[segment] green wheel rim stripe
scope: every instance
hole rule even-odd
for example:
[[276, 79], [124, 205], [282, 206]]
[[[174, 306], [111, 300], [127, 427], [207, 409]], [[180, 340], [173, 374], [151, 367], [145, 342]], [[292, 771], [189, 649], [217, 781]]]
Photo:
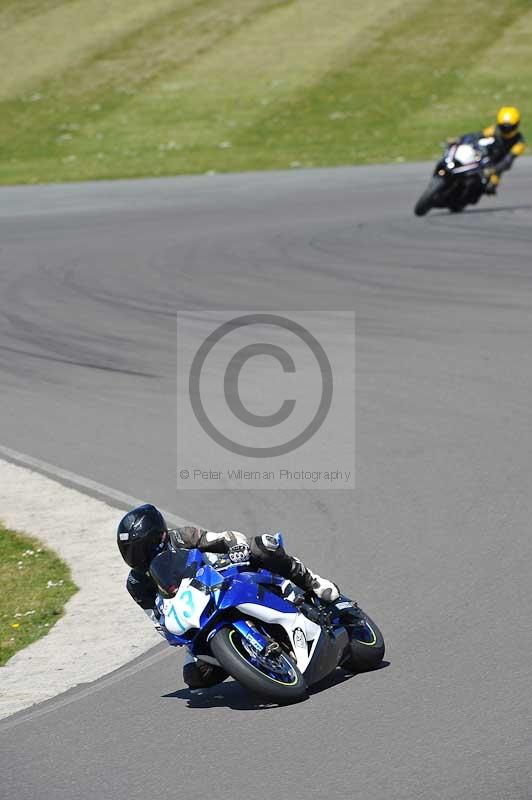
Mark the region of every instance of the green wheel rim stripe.
[[377, 642], [377, 637], [372, 627], [367, 621], [368, 620], [364, 620], [365, 625], [369, 628], [371, 632], [373, 637], [373, 641], [369, 642], [365, 642], [361, 640], [357, 639], [355, 639], [356, 642], [365, 646], [372, 647], [373, 645], [374, 647]]

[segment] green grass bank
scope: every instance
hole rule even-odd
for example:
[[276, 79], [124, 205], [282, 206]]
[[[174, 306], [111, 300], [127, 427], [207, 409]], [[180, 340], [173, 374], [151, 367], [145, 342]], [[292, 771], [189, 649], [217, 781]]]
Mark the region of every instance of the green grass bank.
[[2, 589], [0, 596], [0, 666], [4, 665], [15, 653], [46, 634], [63, 613], [65, 604], [77, 589], [71, 578], [69, 569], [56, 554], [45, 548], [34, 538], [7, 530], [0, 525], [0, 585]]
[[399, 161], [435, 157], [443, 138], [490, 123], [500, 104], [519, 105], [523, 114], [523, 130], [532, 129], [532, 0], [470, 0], [382, 0], [374, 4], [353, 0], [121, 0], [0, 0], [0, 183], [43, 182]]

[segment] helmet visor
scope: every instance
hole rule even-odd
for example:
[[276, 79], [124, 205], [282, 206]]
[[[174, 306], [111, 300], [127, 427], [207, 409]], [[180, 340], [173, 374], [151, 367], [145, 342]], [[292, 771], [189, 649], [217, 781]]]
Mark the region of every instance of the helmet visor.
[[518, 123], [514, 124], [507, 123], [503, 123], [498, 126], [501, 133], [503, 137], [507, 138], [513, 135], [517, 131], [518, 127]]
[[148, 570], [151, 562], [160, 550], [162, 541], [166, 537], [160, 536], [145, 537], [136, 539], [132, 537], [127, 541], [119, 541], [119, 548], [124, 560], [130, 567], [144, 572]]

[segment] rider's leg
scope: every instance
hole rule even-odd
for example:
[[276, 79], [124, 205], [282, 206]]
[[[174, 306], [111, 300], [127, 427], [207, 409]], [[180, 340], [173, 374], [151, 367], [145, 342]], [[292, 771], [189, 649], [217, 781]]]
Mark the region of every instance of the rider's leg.
[[267, 569], [291, 581], [303, 590], [311, 592], [324, 601], [329, 602], [336, 600], [339, 596], [339, 590], [336, 584], [310, 571], [301, 560], [287, 553], [274, 535], [265, 534], [251, 539], [250, 543], [252, 560], [255, 566]]

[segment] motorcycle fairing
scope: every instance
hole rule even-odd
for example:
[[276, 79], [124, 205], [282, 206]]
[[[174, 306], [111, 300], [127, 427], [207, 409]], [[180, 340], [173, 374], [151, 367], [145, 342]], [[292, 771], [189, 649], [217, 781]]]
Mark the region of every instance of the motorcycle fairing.
[[279, 625], [284, 629], [291, 644], [292, 650], [296, 658], [297, 666], [305, 676], [317, 650], [320, 638], [325, 636], [322, 627], [314, 623], [292, 606], [289, 612], [275, 609], [262, 603], [240, 603], [237, 609], [245, 615], [270, 625]]
[[322, 634], [317, 641], [315, 649], [313, 650], [309, 664], [304, 674], [306, 680], [309, 685], [316, 683], [323, 678], [332, 672], [334, 668], [343, 662], [349, 653], [349, 637], [345, 628], [337, 628], [330, 631], [322, 631]]
[[183, 578], [176, 594], [173, 598], [163, 600], [162, 611], [164, 618], [164, 626], [169, 633], [182, 637], [191, 628], [198, 629], [201, 625], [201, 617], [210, 600], [210, 596], [193, 585], [193, 580], [189, 578]]
[[219, 611], [233, 607], [237, 607], [243, 603], [256, 603], [282, 613], [294, 613], [295, 609], [292, 603], [267, 588], [278, 584], [273, 575], [267, 571], [255, 572], [241, 571], [236, 570], [236, 575], [238, 579], [222, 589], [217, 605]]
[[[326, 675], [344, 659], [349, 645], [346, 628], [326, 629], [303, 614], [294, 604], [270, 589], [284, 585], [285, 580], [265, 570], [254, 572], [233, 565], [217, 570], [203, 559], [203, 554], [191, 550], [187, 564], [199, 564], [194, 577], [184, 578], [176, 596], [170, 600], [158, 599], [158, 607], [161, 614], [161, 625], [170, 645], [188, 645], [194, 654], [211, 663], [219, 663], [210, 654], [208, 642], [216, 632], [230, 623], [256, 647], [258, 641], [267, 641], [260, 629], [260, 624], [281, 626], [285, 632], [298, 667], [310, 685]], [[231, 619], [228, 615], [232, 610], [240, 612], [245, 618], [258, 621], [256, 627], [241, 619]]]

